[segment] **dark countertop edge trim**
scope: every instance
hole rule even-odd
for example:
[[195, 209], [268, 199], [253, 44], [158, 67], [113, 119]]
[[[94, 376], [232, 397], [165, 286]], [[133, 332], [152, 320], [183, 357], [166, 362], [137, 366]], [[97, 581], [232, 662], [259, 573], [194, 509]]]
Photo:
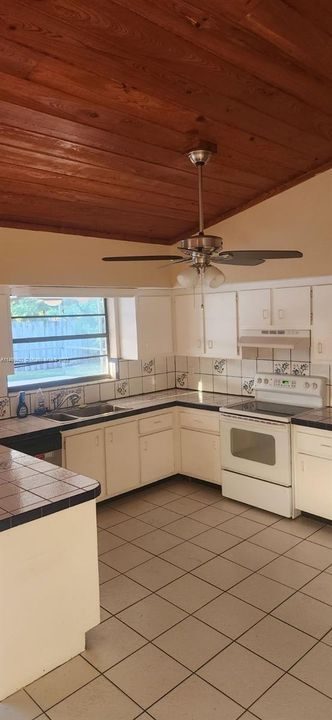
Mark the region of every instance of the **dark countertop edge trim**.
[[74, 495], [70, 498], [61, 498], [61, 496], [56, 500], [40, 507], [29, 509], [27, 506], [27, 510], [16, 515], [11, 515], [1, 519], [0, 517], [0, 532], [25, 524], [37, 519], [40, 519], [49, 515], [75, 506], [96, 498], [100, 495], [101, 491], [100, 483], [95, 487]]
[[138, 408], [134, 408], [126, 410], [109, 415], [100, 416], [92, 418], [81, 418], [76, 421], [61, 424], [61, 422], [55, 422], [53, 427], [49, 427], [42, 429], [19, 433], [5, 437], [0, 438], [0, 445], [12, 441], [17, 438], [24, 437], [24, 439], [28, 439], [37, 433], [44, 435], [51, 434], [65, 430], [77, 429], [81, 427], [108, 422], [132, 416], [169, 408], [179, 406], [187, 407], [200, 410], [219, 411], [220, 405], [214, 405], [203, 403], [198, 403], [180, 400], [158, 403], [152, 406]]
[[323, 420], [318, 420], [299, 418], [293, 418], [291, 421], [292, 424], [307, 427], [325, 430], [332, 431], [332, 422], [327, 422]]

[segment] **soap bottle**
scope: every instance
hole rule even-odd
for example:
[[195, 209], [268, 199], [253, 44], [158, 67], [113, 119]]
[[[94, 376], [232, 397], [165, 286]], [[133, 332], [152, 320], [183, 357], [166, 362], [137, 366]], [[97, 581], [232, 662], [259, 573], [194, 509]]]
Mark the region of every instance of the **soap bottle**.
[[16, 413], [18, 418], [25, 418], [28, 414], [28, 409], [27, 405], [25, 401], [25, 393], [23, 390], [19, 395], [19, 399]]
[[40, 387], [37, 392], [37, 399], [36, 408], [34, 412], [37, 416], [44, 415], [47, 411], [47, 406], [46, 408], [45, 397]]

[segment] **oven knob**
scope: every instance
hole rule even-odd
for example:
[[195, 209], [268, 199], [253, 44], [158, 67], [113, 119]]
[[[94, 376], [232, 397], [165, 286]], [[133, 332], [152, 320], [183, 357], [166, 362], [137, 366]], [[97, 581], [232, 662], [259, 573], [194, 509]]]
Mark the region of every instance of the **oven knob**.
[[262, 378], [260, 377], [257, 378], [257, 383], [260, 384], [262, 383]]
[[318, 387], [318, 385], [315, 381], [312, 386], [315, 391]]
[[310, 385], [310, 383], [306, 381], [304, 384], [305, 389], [309, 389]]
[[268, 378], [265, 378], [264, 380], [264, 384], [268, 384], [269, 382]]

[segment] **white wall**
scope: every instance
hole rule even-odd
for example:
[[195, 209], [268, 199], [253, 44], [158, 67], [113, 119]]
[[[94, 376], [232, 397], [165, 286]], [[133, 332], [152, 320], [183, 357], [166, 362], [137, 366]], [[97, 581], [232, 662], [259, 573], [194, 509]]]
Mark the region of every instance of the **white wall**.
[[[296, 186], [208, 228], [209, 232], [222, 236], [225, 250], [266, 249], [293, 249], [302, 251], [304, 255], [303, 259], [268, 261], [257, 267], [244, 267], [220, 266], [229, 282], [240, 282], [327, 275], [332, 274], [332, 169], [314, 177]], [[174, 279], [177, 273], [173, 268]]]

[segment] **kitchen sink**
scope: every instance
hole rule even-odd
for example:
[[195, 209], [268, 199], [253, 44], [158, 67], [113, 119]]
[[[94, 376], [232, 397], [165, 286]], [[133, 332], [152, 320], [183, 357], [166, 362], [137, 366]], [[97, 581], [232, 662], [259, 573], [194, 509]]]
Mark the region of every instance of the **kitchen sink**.
[[75, 417], [89, 417], [111, 413], [120, 411], [125, 409], [115, 405], [111, 404], [107, 402], [102, 402], [98, 403], [95, 403], [81, 407], [76, 407], [70, 408], [70, 414]]
[[68, 422], [80, 418], [98, 417], [104, 415], [131, 409], [127, 407], [125, 408], [106, 402], [100, 402], [82, 406], [72, 407], [65, 411], [59, 410], [50, 411], [43, 416], [47, 419], [55, 420], [61, 422]]
[[68, 421], [72, 421], [74, 418], [74, 416], [64, 412], [60, 411], [56, 411], [52, 412], [49, 412], [42, 416], [46, 419], [56, 420], [61, 422]]

